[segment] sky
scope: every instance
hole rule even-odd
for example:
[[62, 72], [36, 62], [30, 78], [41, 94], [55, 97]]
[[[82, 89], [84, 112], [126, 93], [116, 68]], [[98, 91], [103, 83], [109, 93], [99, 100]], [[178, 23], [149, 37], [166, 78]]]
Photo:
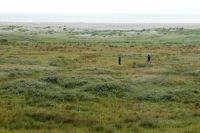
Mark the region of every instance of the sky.
[[55, 21], [70, 22], [74, 21], [83, 22], [145, 22], [171, 22], [196, 23], [200, 23], [200, 0], [0, 0], [0, 21]]

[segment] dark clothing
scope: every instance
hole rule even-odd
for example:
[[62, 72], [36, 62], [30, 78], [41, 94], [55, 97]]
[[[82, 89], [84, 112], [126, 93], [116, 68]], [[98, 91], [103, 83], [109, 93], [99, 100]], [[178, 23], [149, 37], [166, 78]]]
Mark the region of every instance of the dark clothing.
[[147, 61], [150, 62], [151, 58], [151, 56], [149, 54], [147, 57]]
[[121, 57], [119, 55], [118, 62], [119, 66], [121, 63]]

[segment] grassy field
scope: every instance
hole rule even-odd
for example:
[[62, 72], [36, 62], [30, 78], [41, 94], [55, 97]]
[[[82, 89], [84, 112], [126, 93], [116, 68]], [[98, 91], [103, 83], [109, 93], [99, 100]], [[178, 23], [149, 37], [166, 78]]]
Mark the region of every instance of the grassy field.
[[[29, 26], [5, 25], [0, 25], [0, 132], [7, 133], [15, 132], [20, 133], [50, 132], [89, 133], [131, 133], [135, 132], [148, 133], [200, 133], [200, 29], [170, 28], [157, 28], [134, 30], [136, 29], [101, 29], [71, 28], [64, 25], [56, 26], [32, 26], [30, 29]], [[149, 53], [153, 59], [148, 63], [146, 58]], [[118, 57], [121, 56], [121, 65], [118, 64]]]

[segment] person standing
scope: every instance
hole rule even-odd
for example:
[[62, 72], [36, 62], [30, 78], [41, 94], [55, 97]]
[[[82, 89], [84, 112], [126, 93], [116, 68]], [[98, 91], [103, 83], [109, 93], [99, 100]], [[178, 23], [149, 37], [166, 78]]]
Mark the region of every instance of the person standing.
[[147, 60], [147, 62], [150, 62], [151, 61], [151, 57], [148, 53]]
[[118, 59], [118, 64], [121, 65], [121, 56], [119, 56]]

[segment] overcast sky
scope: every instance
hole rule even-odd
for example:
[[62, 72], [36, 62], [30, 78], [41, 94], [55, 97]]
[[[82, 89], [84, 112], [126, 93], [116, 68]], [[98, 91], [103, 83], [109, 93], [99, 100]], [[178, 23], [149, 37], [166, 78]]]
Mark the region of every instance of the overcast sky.
[[[49, 14], [53, 14], [58, 15], [63, 14], [74, 14], [78, 15], [83, 14], [97, 14], [95, 15], [101, 14], [101, 17], [103, 17], [102, 14], [127, 14], [131, 15], [142, 14], [146, 14], [149, 20], [156, 19], [155, 15], [167, 16], [163, 18], [161, 17], [157, 19], [166, 19], [166, 21], [173, 21], [173, 19], [186, 22], [187, 19], [192, 19], [188, 22], [200, 22], [200, 0], [0, 0], [0, 21], [8, 19], [13, 17], [9, 15], [7, 19], [5, 14], [18, 15], [18, 18], [21, 19], [25, 16], [21, 16], [18, 14], [30, 14], [34, 15]], [[155, 18], [151, 18], [152, 15]], [[123, 19], [122, 17], [118, 19]], [[57, 19], [55, 16], [55, 20]], [[50, 16], [53, 17], [53, 15]], [[90, 19], [92, 22], [91, 18]]]

